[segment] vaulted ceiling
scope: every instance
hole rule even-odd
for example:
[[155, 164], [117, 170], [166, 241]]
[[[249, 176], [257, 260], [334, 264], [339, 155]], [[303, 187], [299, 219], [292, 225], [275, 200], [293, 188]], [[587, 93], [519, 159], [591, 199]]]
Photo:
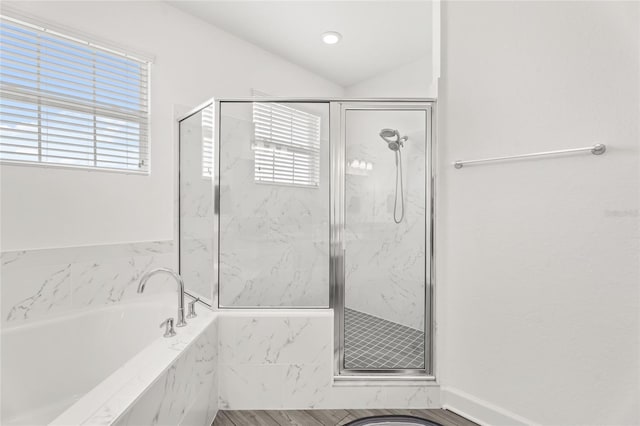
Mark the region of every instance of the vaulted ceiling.
[[[352, 85], [389, 70], [431, 56], [432, 30], [431, 1], [400, 1], [168, 1], [174, 6], [264, 49], [280, 56], [344, 87]], [[320, 36], [327, 31], [336, 31], [342, 34], [342, 41], [335, 45], [324, 44]], [[224, 67], [224, 57], [220, 64]]]

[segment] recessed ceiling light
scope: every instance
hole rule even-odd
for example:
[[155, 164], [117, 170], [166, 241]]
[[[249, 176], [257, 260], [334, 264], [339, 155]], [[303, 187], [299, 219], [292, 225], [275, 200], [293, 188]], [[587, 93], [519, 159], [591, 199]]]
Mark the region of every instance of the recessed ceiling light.
[[336, 44], [341, 40], [342, 36], [339, 32], [330, 31], [322, 34], [322, 41], [326, 44], [333, 45], [331, 44]]

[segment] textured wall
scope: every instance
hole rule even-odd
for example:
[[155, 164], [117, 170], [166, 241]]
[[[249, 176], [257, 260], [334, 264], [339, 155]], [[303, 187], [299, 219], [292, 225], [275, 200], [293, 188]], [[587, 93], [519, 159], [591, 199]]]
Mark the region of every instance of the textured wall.
[[[52, 24], [86, 34], [89, 41], [105, 41], [110, 45], [122, 46], [124, 50], [142, 51], [154, 57], [151, 73], [151, 128], [151, 175], [145, 176], [3, 165], [1, 171], [2, 234], [0, 240], [3, 250], [14, 250], [145, 241], [168, 240], [174, 238], [174, 197], [177, 180], [175, 150], [175, 106], [194, 107], [210, 97], [250, 96], [251, 87], [285, 96], [341, 96], [343, 88], [316, 75], [160, 1], [113, 2], [109, 1], [19, 1], [3, 3], [3, 14], [9, 6]], [[203, 44], [207, 49], [212, 54], [203, 54]]]
[[438, 59], [433, 57], [430, 52], [425, 52], [425, 58], [406, 64], [402, 64], [389, 71], [382, 73], [368, 79], [345, 88], [345, 97], [350, 98], [402, 97], [413, 98], [437, 98], [437, 92], [436, 79], [432, 78], [433, 70], [433, 62]]
[[[640, 425], [640, 402], [639, 231], [640, 3], [631, 2], [444, 2], [443, 33], [443, 76], [440, 94], [440, 156], [438, 229], [438, 281], [439, 343], [443, 383], [456, 398], [454, 408], [472, 411], [480, 405], [497, 415], [480, 417], [488, 424]], [[608, 144], [606, 155], [580, 154], [470, 166], [456, 171], [451, 165], [452, 161], [587, 146], [598, 142]]]

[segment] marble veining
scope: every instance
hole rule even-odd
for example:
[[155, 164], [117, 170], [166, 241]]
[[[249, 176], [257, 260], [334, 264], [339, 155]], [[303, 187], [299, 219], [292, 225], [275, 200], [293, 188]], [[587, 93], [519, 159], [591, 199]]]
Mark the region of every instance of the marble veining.
[[170, 240], [164, 240], [160, 241], [146, 241], [130, 243], [95, 245], [25, 250], [5, 251], [0, 252], [0, 263], [4, 266], [28, 266], [52, 264], [86, 262], [101, 259], [106, 259], [131, 256], [162, 254], [171, 253], [174, 248], [174, 243]]
[[284, 372], [284, 383], [283, 381], [284, 392], [282, 405], [284, 409], [302, 407], [312, 409], [329, 406], [330, 391], [332, 384], [332, 374], [331, 363], [326, 361], [318, 364], [288, 364]]
[[21, 257], [25, 256], [28, 252], [25, 250], [20, 250], [22, 251], [17, 251], [0, 253], [0, 265], [5, 266], [6, 266], [14, 262], [19, 261]]
[[[136, 291], [135, 284], [142, 274], [150, 269], [163, 266], [174, 267], [173, 243], [169, 241], [148, 242], [32, 250], [9, 251], [0, 253], [2, 265], [0, 269], [3, 282], [0, 292], [2, 297], [2, 323], [40, 318], [63, 311], [115, 303], [135, 297]], [[170, 291], [166, 286], [154, 286], [151, 292]], [[167, 281], [166, 276], [157, 279]]]
[[348, 386], [333, 382], [333, 317], [331, 311], [311, 310], [303, 313], [288, 310], [276, 313], [226, 313], [220, 317], [218, 349], [219, 353], [220, 383], [219, 409], [297, 409], [346, 408], [435, 408], [440, 406], [439, 387], [433, 383], [407, 385], [395, 383], [391, 385]]
[[[320, 187], [314, 188], [258, 183], [254, 179], [254, 153], [252, 149], [253, 131], [251, 104], [223, 104], [221, 114], [220, 177], [220, 304], [226, 307], [272, 306], [277, 307], [327, 307], [329, 302], [329, 145], [326, 139], [321, 141], [320, 164]], [[328, 110], [326, 105], [313, 106], [323, 118], [323, 135], [328, 135]]]
[[[180, 424], [187, 415], [200, 419], [202, 426], [210, 425], [217, 409], [217, 314], [210, 311], [202, 311], [198, 317], [190, 320], [189, 325], [178, 330], [178, 334], [170, 339], [159, 337], [81, 399], [51, 424], [56, 425], [79, 424], [88, 425], [127, 425]], [[210, 395], [215, 398], [215, 403], [209, 400]]]
[[[426, 265], [426, 167], [425, 117], [423, 112], [409, 111], [350, 111], [348, 117], [346, 155], [348, 160], [357, 159], [372, 163], [372, 170], [360, 173], [351, 172], [347, 166], [345, 188], [346, 197], [345, 260], [345, 306], [416, 329], [424, 330], [425, 277]], [[395, 223], [393, 217], [396, 177], [395, 155], [378, 135], [382, 126], [397, 129], [409, 138], [402, 151], [405, 215], [400, 225]]]
[[73, 295], [73, 305], [88, 305], [120, 302], [127, 291], [131, 295], [135, 294], [137, 283], [144, 272], [150, 270], [154, 262], [154, 258], [145, 256], [125, 259], [107, 263], [80, 263], [72, 265]]
[[205, 149], [204, 143], [212, 143], [213, 136], [212, 119], [212, 106], [201, 111], [180, 122], [180, 210], [179, 214], [180, 226], [180, 260], [181, 274], [184, 280], [186, 290], [190, 293], [198, 296], [207, 301], [211, 301], [213, 297], [212, 285], [214, 281], [214, 248], [216, 223], [214, 223], [213, 183], [211, 175], [203, 170], [208, 164], [203, 156]]
[[302, 316], [294, 316], [285, 318], [273, 317], [238, 317], [225, 315], [221, 320], [224, 325], [220, 330], [220, 354], [221, 363], [265, 364], [276, 364], [297, 362], [316, 363], [326, 358], [331, 352], [331, 339], [320, 338], [331, 332], [329, 324]]
[[[3, 268], [2, 275], [3, 282], [2, 289], [2, 303], [3, 321], [25, 320], [50, 314], [70, 306], [71, 298], [71, 264], [63, 265], [49, 265], [32, 268]], [[21, 286], [9, 289], [15, 285]]]
[[[179, 424], [194, 403], [198, 398], [200, 392], [210, 393], [217, 361], [216, 342], [216, 333], [211, 330], [206, 330], [191, 346], [183, 350], [180, 357], [166, 370], [154, 384], [143, 393], [128, 410], [111, 424], [118, 425], [136, 425]], [[202, 423], [202, 426], [208, 425], [210, 423]], [[213, 417], [207, 420], [212, 421]]]

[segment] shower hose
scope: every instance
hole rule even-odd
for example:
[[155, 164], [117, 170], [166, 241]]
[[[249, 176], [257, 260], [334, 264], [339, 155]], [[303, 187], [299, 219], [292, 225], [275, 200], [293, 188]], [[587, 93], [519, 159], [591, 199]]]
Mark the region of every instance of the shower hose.
[[[396, 183], [395, 187], [394, 210], [394, 220], [397, 225], [402, 222], [404, 215], [404, 195], [402, 173], [402, 163], [401, 152], [399, 148], [396, 152]], [[400, 196], [401, 200], [400, 207], [400, 212], [398, 215], [398, 185], [400, 188]]]

